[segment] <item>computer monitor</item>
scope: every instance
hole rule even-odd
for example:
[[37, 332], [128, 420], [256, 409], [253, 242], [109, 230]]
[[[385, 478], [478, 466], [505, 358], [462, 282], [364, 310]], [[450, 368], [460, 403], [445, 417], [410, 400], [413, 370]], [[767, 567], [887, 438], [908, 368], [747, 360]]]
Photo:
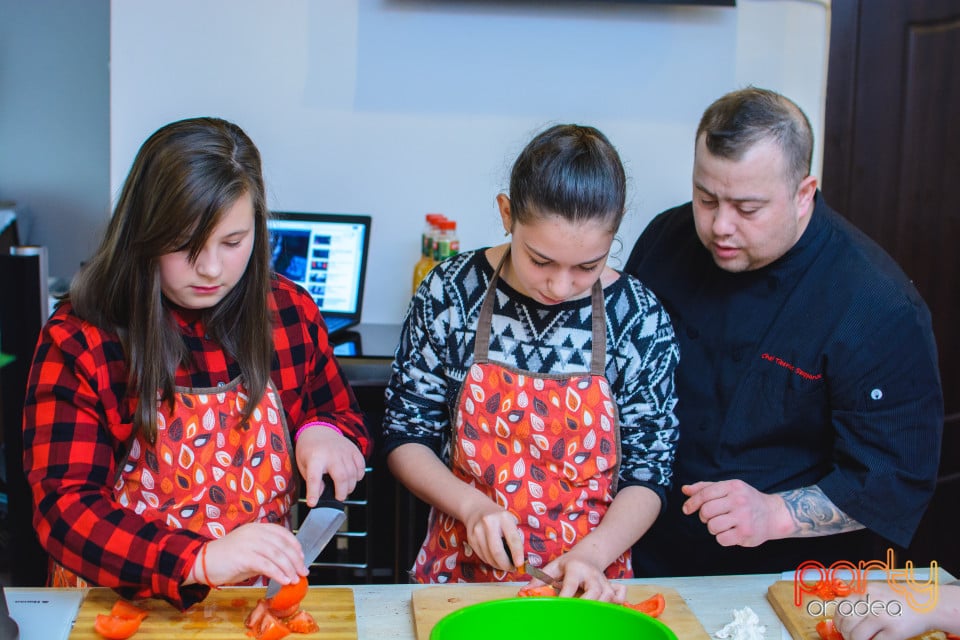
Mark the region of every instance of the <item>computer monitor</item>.
[[289, 212], [274, 212], [268, 223], [271, 239], [271, 260], [274, 271], [287, 277], [307, 290], [316, 302], [332, 334], [360, 322], [372, 217], [365, 215]]

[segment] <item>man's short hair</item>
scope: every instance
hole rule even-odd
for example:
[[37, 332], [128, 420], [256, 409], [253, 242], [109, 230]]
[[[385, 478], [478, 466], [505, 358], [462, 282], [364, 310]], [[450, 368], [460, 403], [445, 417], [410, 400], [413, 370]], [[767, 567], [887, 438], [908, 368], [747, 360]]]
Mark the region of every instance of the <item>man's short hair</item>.
[[805, 114], [793, 101], [774, 91], [749, 86], [743, 89], [731, 92], [718, 99], [706, 109], [699, 123], [695, 140], [705, 133], [705, 145], [712, 155], [736, 161], [757, 143], [766, 140], [773, 140], [783, 151], [786, 162], [786, 177], [795, 187], [810, 174], [813, 146], [812, 128]]

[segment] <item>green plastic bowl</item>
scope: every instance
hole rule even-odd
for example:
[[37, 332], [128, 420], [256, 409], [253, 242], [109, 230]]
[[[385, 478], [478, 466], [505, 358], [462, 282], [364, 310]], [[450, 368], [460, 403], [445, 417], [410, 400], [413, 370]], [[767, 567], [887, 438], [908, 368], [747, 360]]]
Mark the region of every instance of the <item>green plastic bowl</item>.
[[677, 640], [677, 636], [662, 622], [624, 606], [574, 598], [548, 598], [529, 597], [496, 600], [470, 605], [448, 614], [435, 625], [430, 634], [430, 640], [530, 640], [542, 638], [550, 640], [588, 640], [593, 638], [643, 640]]

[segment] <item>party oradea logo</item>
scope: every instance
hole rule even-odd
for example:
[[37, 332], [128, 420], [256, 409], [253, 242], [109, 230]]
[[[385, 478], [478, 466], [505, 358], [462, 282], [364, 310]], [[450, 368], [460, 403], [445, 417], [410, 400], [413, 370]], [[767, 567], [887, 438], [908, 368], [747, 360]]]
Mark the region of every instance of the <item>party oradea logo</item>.
[[[807, 599], [806, 607], [807, 613], [814, 617], [831, 616], [838, 612], [844, 615], [866, 616], [886, 613], [893, 616], [901, 615], [905, 605], [920, 613], [931, 611], [936, 607], [938, 596], [938, 565], [936, 561], [931, 561], [929, 573], [926, 580], [917, 579], [912, 561], [906, 561], [903, 568], [896, 568], [893, 549], [888, 549], [886, 561], [876, 560], [853, 562], [840, 560], [827, 567], [817, 561], [807, 561], [798, 566], [794, 574], [794, 604], [798, 607], [803, 606], [803, 593], [814, 597]], [[899, 598], [890, 601], [872, 600], [867, 592], [869, 580], [884, 580]]]

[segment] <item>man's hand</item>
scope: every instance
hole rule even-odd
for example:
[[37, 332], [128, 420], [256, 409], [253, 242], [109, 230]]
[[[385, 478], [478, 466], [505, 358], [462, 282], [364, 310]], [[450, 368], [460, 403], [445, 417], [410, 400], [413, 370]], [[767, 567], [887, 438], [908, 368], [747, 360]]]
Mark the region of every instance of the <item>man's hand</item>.
[[687, 516], [699, 512], [699, 517], [720, 545], [754, 547], [772, 539], [777, 539], [789, 536], [794, 527], [784, 501], [780, 496], [762, 493], [741, 480], [727, 480], [715, 482], [699, 482], [681, 487], [683, 493], [689, 497], [683, 505], [682, 510]]
[[323, 490], [323, 476], [328, 474], [334, 483], [336, 499], [342, 501], [352, 492], [365, 473], [365, 460], [359, 448], [351, 441], [336, 431], [321, 425], [303, 429], [295, 447], [297, 465], [306, 483], [306, 504], [311, 507], [315, 506]]
[[814, 537], [841, 533], [862, 529], [863, 525], [845, 514], [815, 485], [773, 494], [762, 493], [743, 481], [737, 479], [714, 482], [703, 481], [681, 487], [683, 493], [690, 497], [681, 508], [686, 515], [697, 513], [721, 546], [734, 546], [755, 547], [769, 540], [796, 537]]

